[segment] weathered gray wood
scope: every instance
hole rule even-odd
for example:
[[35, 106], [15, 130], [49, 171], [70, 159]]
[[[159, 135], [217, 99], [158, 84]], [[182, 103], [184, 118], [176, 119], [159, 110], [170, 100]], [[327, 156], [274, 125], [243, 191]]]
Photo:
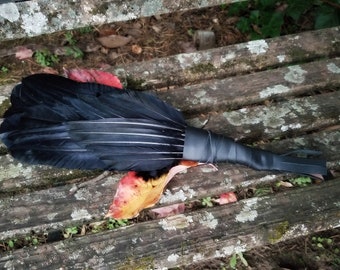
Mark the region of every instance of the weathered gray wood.
[[[25, 235], [31, 231], [40, 232], [47, 230], [61, 228], [95, 218], [102, 218], [106, 212], [116, 190], [116, 184], [123, 174], [115, 173], [94, 185], [90, 184], [80, 189], [75, 194], [69, 194], [74, 185], [70, 184], [53, 187], [9, 197], [3, 196], [0, 202], [0, 212], [3, 216], [0, 220], [0, 241], [18, 235]], [[225, 192], [233, 191], [239, 186], [246, 187], [278, 181], [285, 176], [271, 172], [263, 172], [255, 171], [244, 166], [231, 164], [218, 164], [218, 172], [208, 165], [191, 168], [187, 173], [178, 175], [171, 181], [162, 197], [158, 206], [162, 206], [180, 202], [201, 199], [207, 196], [217, 196]], [[329, 146], [326, 139], [320, 150], [325, 153], [329, 161], [339, 161], [339, 145], [331, 145], [339, 142], [340, 131], [314, 133], [309, 140], [313, 142], [315, 147], [320, 146], [314, 142], [320, 142], [326, 138], [332, 140]], [[280, 145], [285, 145], [287, 151], [290, 144], [294, 148], [293, 141], [299, 142], [302, 146], [306, 136], [298, 138], [282, 140]], [[335, 157], [330, 153], [336, 152]]]
[[144, 87], [153, 87], [170, 86], [211, 79], [237, 75], [254, 71], [265, 70], [269, 67], [275, 67], [284, 66], [290, 63], [309, 61], [330, 56], [339, 55], [340, 49], [338, 37], [339, 35], [340, 27], [306, 32], [269, 39], [253, 41], [199, 52], [180, 54], [164, 58], [151, 60], [139, 65], [134, 63], [120, 67], [113, 68], [112, 72], [116, 74], [124, 81], [124, 77], [129, 77], [136, 81], [141, 81]]
[[101, 233], [67, 241], [13, 251], [0, 259], [0, 266], [5, 269], [52, 269], [63, 268], [82, 269], [86, 268], [115, 269], [136, 269], [143, 266], [147, 269], [163, 269], [185, 265], [201, 260], [227, 256], [237, 252], [243, 252], [248, 249], [270, 243], [275, 243], [322, 230], [339, 227], [340, 203], [340, 178], [319, 185], [263, 197], [247, 199], [233, 204], [196, 211], [192, 213], [177, 215], [163, 219], [137, 224], [110, 232]]
[[16, 3], [4, 0], [11, 3], [0, 4], [0, 38], [1, 40], [12, 39], [35, 36], [43, 34], [52, 33], [57, 31], [73, 29], [91, 25], [100, 25], [106, 23], [131, 20], [137, 18], [151, 16], [178, 11], [182, 11], [234, 2], [238, 2], [241, 0], [222, 0], [190, 1], [179, 0], [175, 2], [169, 1], [150, 0], [146, 1], [137, 0], [115, 1], [97, 1], [93, 0], [81, 1], [54, 1], [52, 4], [50, 0], [28, 1]]
[[321, 90], [322, 91], [334, 89], [340, 86], [340, 58], [336, 58], [327, 60], [317, 61], [310, 63], [285, 67], [251, 74], [242, 76], [231, 77], [219, 80], [208, 80], [198, 84], [181, 87], [166, 91], [160, 91], [156, 94], [161, 98], [187, 114], [202, 113], [209, 111], [229, 110], [240, 107], [253, 104], [257, 104], [266, 100], [271, 99], [281, 101], [290, 96], [296, 96]]
[[[340, 65], [338, 40], [339, 27], [318, 31], [314, 31], [262, 41], [252, 42], [191, 54], [184, 54], [143, 63], [140, 67], [135, 64], [118, 69], [122, 79], [127, 74], [139, 79], [144, 79], [146, 84], [155, 88], [176, 83], [191, 84], [184, 87], [157, 90], [157, 95], [182, 110], [190, 122], [249, 143], [256, 142], [260, 147], [280, 153], [300, 148], [320, 150], [327, 161], [328, 168], [340, 170], [340, 107], [339, 100]], [[33, 248], [25, 248], [1, 255], [0, 268], [11, 269], [100, 268], [115, 269], [119, 268], [134, 269], [142, 264], [148, 269], [185, 265], [211, 258], [224, 256], [268, 243], [289, 239], [317, 231], [340, 226], [339, 215], [340, 179], [302, 189], [293, 189], [267, 197], [243, 200], [235, 204], [197, 210], [159, 220], [137, 223], [129, 227], [96, 235], [87, 235], [70, 241], [66, 240]], [[94, 185], [85, 186], [74, 193], [70, 193], [74, 182], [89, 177], [83, 172], [56, 169], [43, 166], [28, 166], [15, 161], [8, 155], [1, 155], [0, 162], [0, 240], [24, 236], [32, 231], [39, 233], [86, 223], [102, 218], [112, 200], [117, 182], [123, 174], [113, 173]], [[218, 164], [218, 172], [210, 166], [200, 166], [178, 175], [170, 182], [158, 206], [163, 206], [184, 201], [189, 203], [210, 196], [215, 196], [238, 188], [272, 183], [295, 176], [288, 174], [276, 174], [272, 172], [258, 172], [240, 165]], [[0, 109], [9, 96], [10, 87], [0, 87]], [[307, 95], [316, 94], [309, 97], [299, 95]], [[302, 64], [293, 65], [297, 61]]]

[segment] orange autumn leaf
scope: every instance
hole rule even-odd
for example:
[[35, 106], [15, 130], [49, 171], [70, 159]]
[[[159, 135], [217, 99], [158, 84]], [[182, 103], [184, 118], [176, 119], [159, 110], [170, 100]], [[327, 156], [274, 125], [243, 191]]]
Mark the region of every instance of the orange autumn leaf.
[[126, 174], [120, 181], [113, 201], [106, 216], [117, 219], [129, 219], [138, 216], [139, 212], [146, 208], [151, 207], [159, 201], [165, 187], [174, 176], [176, 174], [190, 167], [198, 165], [198, 162], [186, 161], [182, 161], [179, 165], [175, 166], [169, 170], [169, 172], [162, 175], [156, 179], [145, 180], [135, 172], [131, 171]]

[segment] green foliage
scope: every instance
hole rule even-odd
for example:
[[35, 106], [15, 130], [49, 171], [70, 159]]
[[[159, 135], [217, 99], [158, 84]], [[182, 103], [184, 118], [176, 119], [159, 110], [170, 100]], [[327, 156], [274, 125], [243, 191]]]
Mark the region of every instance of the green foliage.
[[86, 27], [79, 28], [77, 31], [78, 33], [83, 34], [88, 34], [93, 32], [93, 27], [91, 26], [84, 26]]
[[76, 226], [72, 226], [74, 227], [70, 227], [66, 228], [63, 234], [64, 238], [70, 238], [74, 235], [78, 234], [78, 227]]
[[74, 46], [70, 47], [67, 47], [66, 50], [66, 54], [67, 56], [71, 56], [76, 59], [80, 59], [83, 58], [84, 54], [78, 47]]
[[70, 32], [66, 32], [64, 35], [65, 39], [68, 43], [68, 44], [73, 46], [74, 45], [78, 42], [76, 41], [72, 32], [73, 31], [68, 31]]
[[317, 247], [318, 248], [323, 249], [328, 246], [331, 246], [333, 242], [334, 241], [330, 238], [326, 238], [320, 237], [313, 236], [315, 237], [312, 237], [312, 241], [313, 245]]
[[77, 40], [75, 39], [72, 31], [68, 31], [70, 32], [66, 32], [64, 35], [66, 42], [71, 46], [67, 47], [66, 48], [66, 56], [71, 56], [76, 59], [80, 59], [83, 58], [84, 54], [82, 50], [78, 47], [76, 46]]
[[203, 206], [208, 207], [212, 207], [213, 205], [212, 198], [210, 197], [207, 197], [203, 198], [201, 203], [202, 205]]
[[25, 239], [25, 241], [29, 243], [30, 244], [34, 245], [35, 246], [39, 244], [39, 241], [37, 237], [31, 236], [26, 236]]
[[128, 220], [124, 219], [120, 219], [118, 220], [110, 218], [110, 219], [107, 220], [107, 229], [111, 230], [117, 228], [121, 227], [129, 225], [128, 224]]
[[7, 74], [9, 70], [6, 66], [1, 66], [1, 69], [0, 70], [2, 74]]
[[[335, 8], [327, 5], [321, 5], [317, 8], [316, 12], [316, 16], [315, 25], [314, 24], [315, 29], [320, 29], [340, 25], [340, 9]], [[338, 4], [340, 4], [340, 1], [337, 1]]]
[[333, 269], [340, 269], [340, 251], [338, 242], [333, 240], [332, 238], [326, 237], [316, 236], [311, 237], [311, 242], [314, 249], [317, 250], [318, 256], [317, 254], [317, 259], [320, 260], [325, 260], [327, 257], [327, 261], [335, 268]]
[[34, 54], [34, 58], [36, 62], [42, 66], [47, 67], [53, 66], [53, 65], [58, 63], [59, 61], [59, 60], [58, 56], [52, 53], [47, 49], [43, 49], [41, 50], [37, 50]]
[[256, 188], [254, 192], [254, 196], [259, 197], [267, 195], [272, 193], [272, 188], [270, 187], [259, 187], [257, 188]]
[[7, 244], [10, 249], [13, 249], [15, 246], [15, 241], [16, 243], [17, 239], [11, 239], [9, 240], [8, 240]]
[[[252, 40], [263, 38], [275, 37], [281, 35], [283, 31], [283, 25], [290, 29], [296, 28], [302, 15], [307, 13], [315, 19], [315, 29], [330, 27], [335, 26], [340, 24], [340, 10], [331, 5], [331, 1], [318, 1], [320, 0], [307, 1], [285, 0], [286, 1], [262, 0], [255, 0], [251, 1], [239, 2], [230, 5], [227, 13], [231, 16], [238, 16], [239, 20], [235, 26], [243, 33], [249, 35]], [[334, 4], [339, 4], [340, 0], [333, 0]]]
[[231, 269], [236, 269], [238, 259], [240, 260], [242, 264], [246, 267], [248, 267], [248, 263], [246, 259], [244, 257], [242, 252], [237, 252], [239, 253], [234, 253], [231, 258], [229, 262], [229, 265]]
[[310, 177], [296, 177], [298, 178], [290, 179], [289, 182], [290, 182], [294, 185], [296, 186], [303, 187], [304, 187], [312, 183], [312, 181]]

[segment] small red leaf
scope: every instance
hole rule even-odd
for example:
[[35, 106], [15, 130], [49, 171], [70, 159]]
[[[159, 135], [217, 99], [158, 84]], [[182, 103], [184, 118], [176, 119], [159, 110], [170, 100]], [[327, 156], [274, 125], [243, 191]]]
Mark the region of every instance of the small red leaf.
[[80, 82], [93, 82], [106, 85], [113, 87], [120, 88], [118, 89], [123, 89], [123, 87], [119, 79], [114, 75], [110, 73], [102, 71], [89, 69], [91, 70], [83, 69], [73, 69], [69, 70], [65, 69], [65, 75], [70, 79]]
[[221, 205], [227, 204], [229, 203], [236, 202], [237, 200], [237, 198], [234, 192], [229, 192], [221, 194], [219, 199], [215, 199], [214, 201]]
[[179, 203], [177, 204], [171, 205], [158, 208], [153, 209], [149, 210], [157, 215], [157, 218], [163, 218], [172, 215], [180, 214], [184, 212], [185, 210], [185, 204], [183, 203]]
[[23, 46], [19, 46], [16, 51], [15, 56], [17, 59], [22, 60], [30, 58], [32, 58], [34, 51], [30, 49]]

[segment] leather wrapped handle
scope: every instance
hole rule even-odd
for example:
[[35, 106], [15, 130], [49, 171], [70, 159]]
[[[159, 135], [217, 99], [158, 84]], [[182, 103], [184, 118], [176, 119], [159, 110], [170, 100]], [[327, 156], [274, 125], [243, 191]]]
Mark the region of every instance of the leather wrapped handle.
[[204, 163], [227, 162], [243, 164], [257, 170], [273, 170], [290, 172], [309, 175], [316, 174], [327, 175], [326, 160], [303, 158], [277, 155], [271, 152], [260, 149], [249, 147], [236, 142], [232, 139], [224, 136], [213, 133], [211, 131], [190, 127], [186, 127], [185, 139], [183, 155], [183, 159], [192, 160]]

